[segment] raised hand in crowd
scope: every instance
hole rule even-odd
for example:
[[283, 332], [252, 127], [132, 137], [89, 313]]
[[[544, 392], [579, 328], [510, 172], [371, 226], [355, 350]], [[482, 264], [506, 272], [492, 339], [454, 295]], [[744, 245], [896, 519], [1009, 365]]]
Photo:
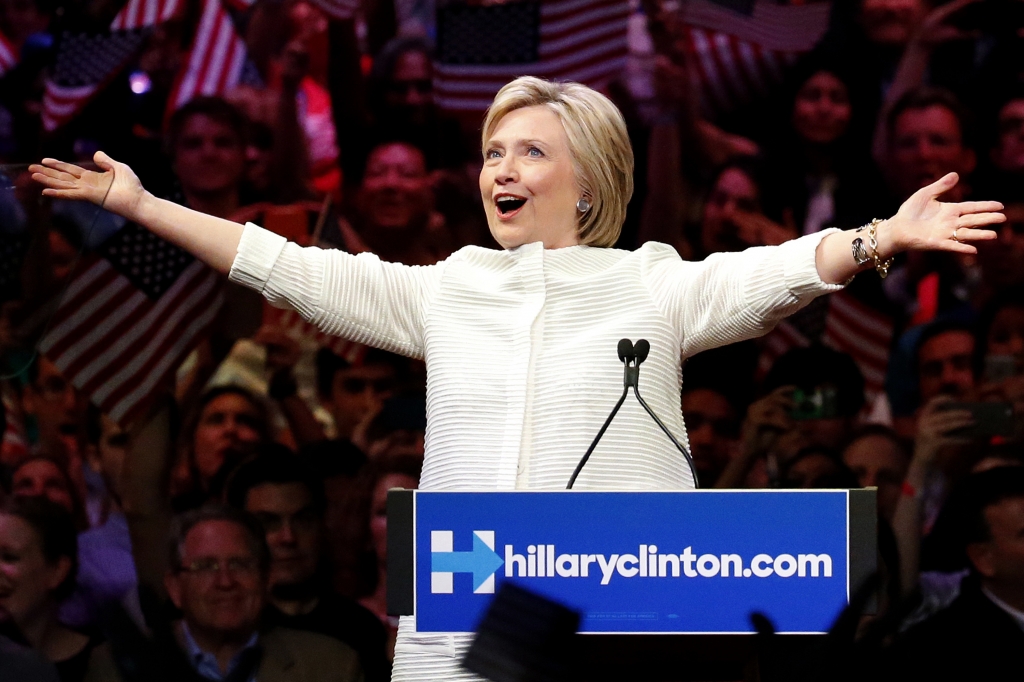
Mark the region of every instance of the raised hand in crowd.
[[949, 42], [977, 37], [977, 32], [966, 31], [955, 25], [956, 16], [966, 7], [977, 4], [983, 0], [955, 0], [938, 6], [927, 14], [907, 43], [892, 82], [886, 93], [885, 101], [879, 111], [872, 148], [874, 158], [880, 162], [884, 159], [887, 142], [887, 120], [890, 112], [897, 101], [908, 92], [924, 83], [932, 55], [936, 47]]
[[900, 558], [900, 586], [905, 595], [916, 586], [918, 581], [921, 539], [923, 530], [923, 505], [927, 487], [933, 481], [935, 473], [944, 468], [955, 454], [955, 450], [968, 444], [971, 440], [962, 435], [963, 429], [970, 427], [973, 422], [972, 414], [968, 410], [948, 409], [954, 398], [947, 395], [940, 395], [928, 402], [920, 413], [912, 457], [901, 490], [892, 523]]
[[264, 346], [266, 350], [265, 367], [268, 377], [268, 395], [278, 403], [288, 423], [297, 447], [327, 439], [324, 429], [302, 397], [297, 393], [298, 387], [294, 374], [294, 369], [301, 357], [301, 347], [298, 341], [284, 330], [276, 326], [264, 325], [257, 332], [253, 338], [254, 342]]
[[946, 461], [943, 456], [952, 448], [967, 444], [970, 440], [957, 433], [972, 425], [973, 419], [969, 411], [948, 408], [954, 400], [951, 396], [942, 395], [933, 399], [924, 407], [919, 418], [911, 469], [908, 473], [908, 477], [914, 474], [927, 472], [937, 466], [941, 467]]
[[766, 471], [762, 473], [766, 479], [760, 483], [767, 485], [773, 477], [778, 475], [778, 461], [769, 463], [768, 459], [782, 435], [791, 431], [796, 426], [791, 414], [795, 404], [793, 398], [794, 386], [782, 386], [751, 404], [741, 426], [741, 446], [738, 453], [729, 463], [715, 484], [715, 488], [732, 488], [745, 487], [744, 483], [758, 458], [765, 458]]

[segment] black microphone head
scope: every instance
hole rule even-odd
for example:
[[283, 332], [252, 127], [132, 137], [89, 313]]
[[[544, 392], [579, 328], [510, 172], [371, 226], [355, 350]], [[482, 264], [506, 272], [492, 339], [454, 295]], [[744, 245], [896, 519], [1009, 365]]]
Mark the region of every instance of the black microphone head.
[[618, 343], [617, 350], [620, 361], [625, 362], [634, 358], [635, 356], [634, 347], [631, 341], [627, 338], [623, 338]]
[[636, 342], [633, 349], [636, 357], [636, 364], [638, 365], [645, 361], [648, 356], [650, 349], [650, 343], [645, 339], [641, 339]]

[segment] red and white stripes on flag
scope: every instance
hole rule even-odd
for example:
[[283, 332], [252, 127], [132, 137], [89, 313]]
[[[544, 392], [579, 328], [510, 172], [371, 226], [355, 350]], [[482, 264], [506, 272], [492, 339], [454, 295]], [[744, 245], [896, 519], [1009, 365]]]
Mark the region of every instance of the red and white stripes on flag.
[[30, 450], [24, 419], [17, 390], [10, 381], [0, 379], [0, 397], [5, 411], [6, 425], [0, 441], [0, 460], [8, 463], [16, 461], [28, 455]]
[[[849, 355], [853, 358], [864, 379], [866, 404], [870, 407], [885, 390], [885, 380], [893, 334], [893, 323], [888, 317], [861, 302], [846, 292], [837, 292], [829, 295], [829, 307], [825, 321], [825, 328], [820, 341], [824, 345]], [[758, 364], [758, 375], [763, 378], [777, 359], [792, 349], [809, 346], [811, 341], [791, 324], [784, 321], [764, 338]]]
[[798, 59], [798, 53], [768, 50], [756, 44], [742, 40], [733, 35], [700, 28], [687, 27], [685, 31], [688, 58], [699, 85], [702, 105], [706, 111], [713, 113], [731, 111], [757, 97], [766, 95], [772, 86], [782, 81], [786, 68]]
[[173, 18], [183, 10], [185, 5], [185, 0], [129, 0], [127, 4], [120, 10], [110, 26], [111, 30], [122, 30], [146, 28], [165, 22]]
[[176, 110], [197, 96], [222, 96], [238, 84], [246, 59], [246, 46], [238, 34], [230, 15], [219, 0], [204, 0], [202, 13], [188, 58], [180, 73], [168, 103], [170, 111]]
[[16, 65], [19, 60], [19, 56], [17, 51], [6, 36], [0, 32], [0, 77], [3, 76]]
[[571, 80], [597, 87], [607, 82], [624, 68], [628, 54], [627, 30], [630, 13], [629, 2], [624, 0], [557, 0], [541, 3], [537, 62], [512, 64], [435, 64], [435, 97], [440, 107], [451, 110], [482, 111], [488, 107], [499, 89], [517, 76], [530, 75], [556, 80]]
[[811, 50], [827, 32], [831, 3], [821, 2], [796, 5], [781, 5], [767, 0], [757, 0], [749, 13], [737, 12], [708, 0], [689, 0], [681, 5], [680, 16], [684, 25], [688, 58], [699, 85], [704, 106], [709, 113], [733, 110], [759, 96], [766, 94], [771, 87], [782, 80], [786, 67], [794, 62], [800, 54]]
[[67, 122], [81, 111], [94, 96], [110, 83], [135, 56], [145, 42], [146, 32], [142, 30], [123, 30], [96, 34], [77, 34], [65, 33], [59, 38], [55, 63], [45, 81], [42, 117], [43, 129], [51, 131]]
[[65, 376], [111, 419], [123, 423], [132, 419], [172, 378], [179, 365], [202, 337], [216, 316], [222, 303], [222, 285], [216, 273], [198, 261], [192, 262], [156, 301], [147, 297], [105, 259], [96, 257], [71, 283], [55, 314], [52, 327], [40, 343], [40, 351], [57, 365]]
[[71, 120], [98, 91], [102, 84], [89, 84], [76, 87], [65, 87], [47, 78], [44, 85], [43, 106], [41, 121], [45, 131], [52, 131]]
[[891, 319], [844, 292], [838, 292], [830, 296], [830, 305], [822, 341], [826, 345], [853, 357], [865, 380], [865, 392], [869, 404], [885, 391], [885, 380], [894, 329]]
[[263, 325], [281, 330], [297, 341], [307, 341], [317, 346], [328, 349], [351, 364], [358, 364], [365, 354], [367, 347], [361, 344], [323, 332], [313, 324], [304, 320], [296, 311], [289, 309], [278, 309], [264, 302]]

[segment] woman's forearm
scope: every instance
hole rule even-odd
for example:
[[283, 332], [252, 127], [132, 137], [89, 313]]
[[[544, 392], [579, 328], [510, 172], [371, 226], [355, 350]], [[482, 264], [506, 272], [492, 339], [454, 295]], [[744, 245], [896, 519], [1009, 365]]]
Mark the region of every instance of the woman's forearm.
[[[843, 284], [860, 272], [874, 268], [874, 261], [869, 261], [862, 265], [858, 264], [853, 254], [853, 243], [857, 238], [861, 239], [865, 250], [868, 254], [873, 254], [869, 241], [869, 231], [867, 227], [832, 233], [819, 242], [816, 252], [815, 264], [821, 280], [829, 284]], [[894, 218], [879, 223], [876, 230], [878, 256], [884, 260], [895, 252], [891, 237]]]
[[158, 236], [184, 249], [221, 273], [228, 273], [235, 257], [244, 227], [240, 224], [205, 214], [154, 196], [146, 192], [139, 201], [133, 214], [126, 217], [143, 226]]

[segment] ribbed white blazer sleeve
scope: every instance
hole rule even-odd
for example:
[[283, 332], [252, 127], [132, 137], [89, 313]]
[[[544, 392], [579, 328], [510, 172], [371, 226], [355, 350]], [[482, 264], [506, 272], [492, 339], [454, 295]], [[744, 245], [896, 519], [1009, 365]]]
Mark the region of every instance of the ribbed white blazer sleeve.
[[768, 332], [781, 320], [805, 305], [816, 296], [842, 289], [843, 285], [831, 285], [822, 281], [816, 268], [816, 247], [823, 237], [838, 230], [830, 229], [793, 240], [777, 246], [757, 247], [734, 253], [717, 253], [700, 262], [685, 262], [670, 250], [651, 251], [642, 267], [644, 281], [656, 303], [680, 333], [682, 356], [688, 357], [702, 351], [759, 336]]
[[245, 227], [229, 276], [230, 280], [261, 292], [273, 306], [283, 308], [292, 308], [323, 331], [361, 343], [417, 358], [423, 358], [425, 320], [430, 302], [439, 289], [444, 263], [420, 267], [383, 262], [377, 256], [367, 253], [355, 255], [341, 251], [299, 246], [280, 236], [249, 223]]

